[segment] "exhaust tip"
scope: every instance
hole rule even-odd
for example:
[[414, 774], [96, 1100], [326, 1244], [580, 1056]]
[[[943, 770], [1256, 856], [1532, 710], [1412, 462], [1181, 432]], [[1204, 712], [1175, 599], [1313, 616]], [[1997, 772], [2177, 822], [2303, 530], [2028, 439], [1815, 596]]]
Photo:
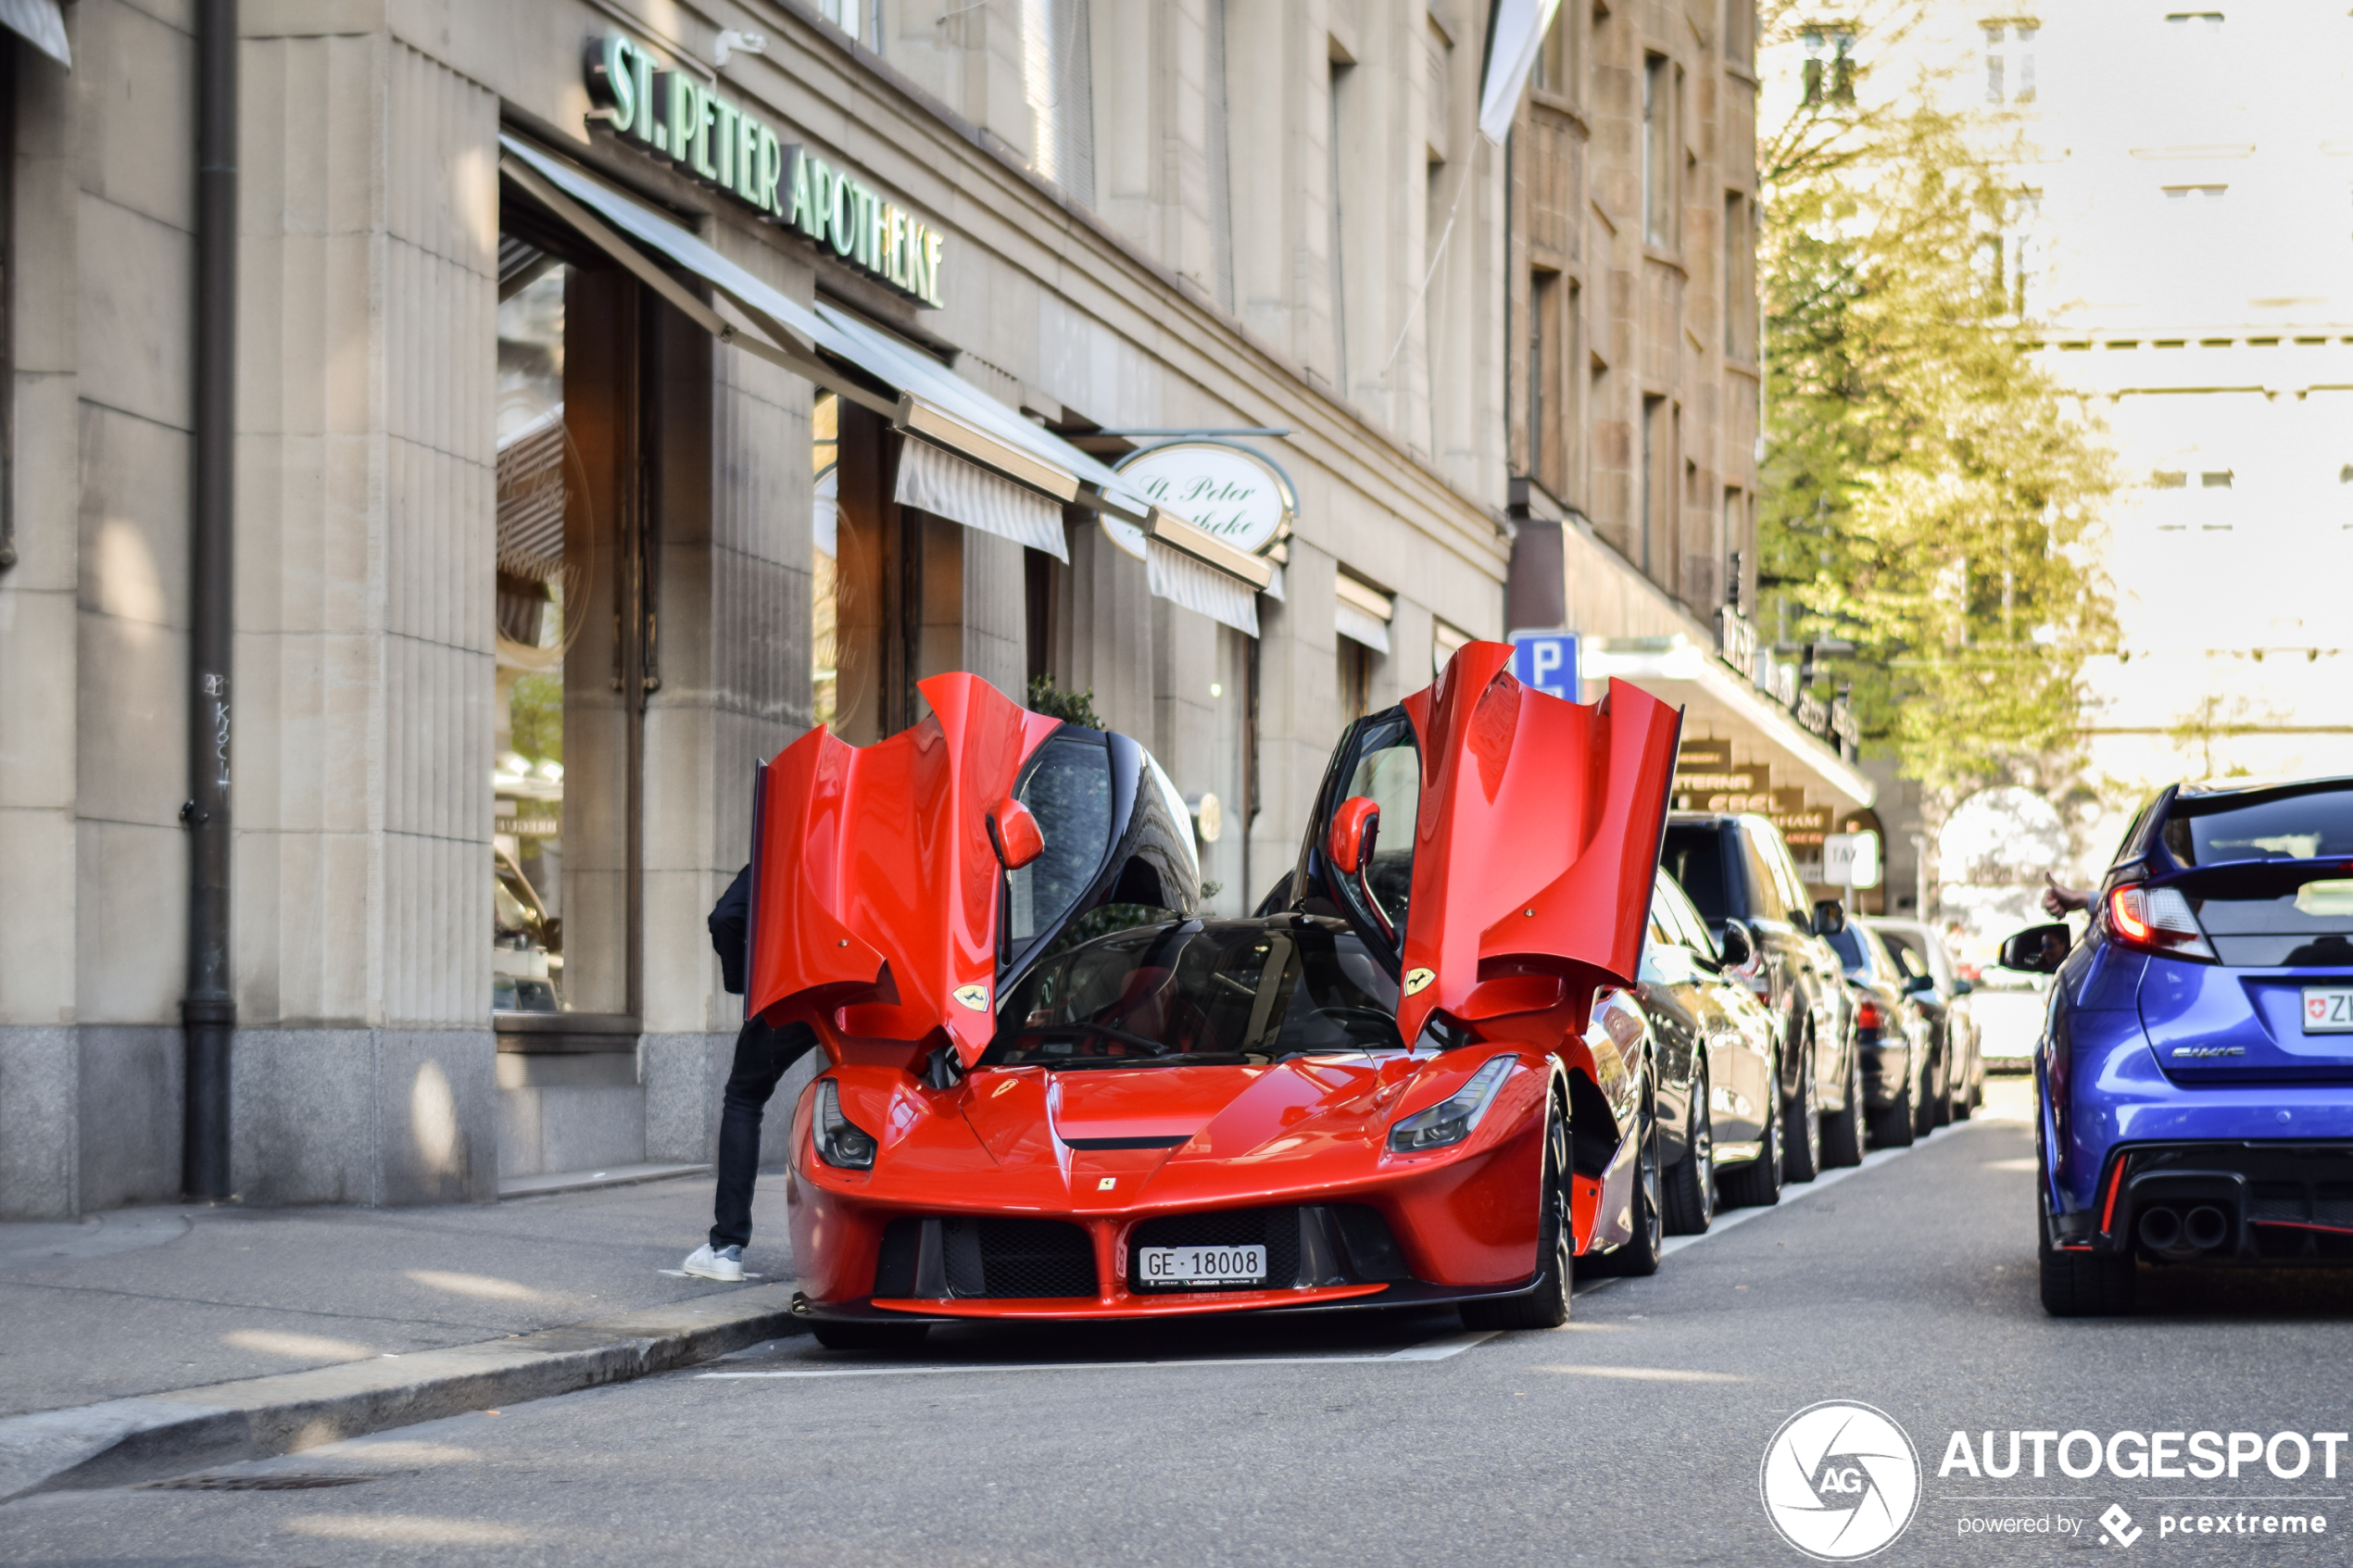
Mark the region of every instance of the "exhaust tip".
[[2158, 1206], [2145, 1210], [2137, 1222], [2137, 1231], [2140, 1240], [2152, 1249], [2161, 1251], [2172, 1249], [2180, 1241], [2183, 1232], [2183, 1221], [2178, 1211], [2170, 1207]]
[[2191, 1209], [2182, 1226], [2182, 1232], [2190, 1246], [2201, 1251], [2211, 1250], [2222, 1245], [2230, 1232], [2229, 1221], [2221, 1210], [2208, 1204]]

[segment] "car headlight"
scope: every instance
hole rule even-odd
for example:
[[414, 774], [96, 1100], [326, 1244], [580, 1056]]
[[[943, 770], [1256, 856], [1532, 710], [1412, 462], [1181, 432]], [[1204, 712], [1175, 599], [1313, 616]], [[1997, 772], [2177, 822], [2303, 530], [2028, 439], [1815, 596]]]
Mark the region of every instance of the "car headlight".
[[1473, 1133], [1510, 1069], [1514, 1058], [1504, 1054], [1486, 1063], [1453, 1097], [1392, 1125], [1389, 1141], [1391, 1151], [1418, 1152], [1460, 1143]]
[[843, 1169], [871, 1170], [878, 1146], [875, 1137], [847, 1119], [841, 1110], [837, 1082], [829, 1077], [819, 1083], [814, 1119], [814, 1143], [820, 1158], [827, 1164]]

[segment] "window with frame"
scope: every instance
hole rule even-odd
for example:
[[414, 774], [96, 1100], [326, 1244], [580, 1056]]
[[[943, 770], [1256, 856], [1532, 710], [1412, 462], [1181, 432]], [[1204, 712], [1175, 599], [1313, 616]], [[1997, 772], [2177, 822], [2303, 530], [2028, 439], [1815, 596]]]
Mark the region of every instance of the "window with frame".
[[1645, 56], [1642, 104], [1642, 180], [1645, 244], [1656, 248], [1672, 248], [1674, 233], [1674, 186], [1676, 182], [1674, 81], [1672, 61], [1666, 56]]
[[1743, 192], [1726, 193], [1723, 218], [1724, 351], [1728, 358], [1752, 363], [1757, 358], [1755, 245], [1754, 207]]
[[1799, 37], [1805, 56], [1803, 67], [1803, 101], [1806, 106], [1852, 105], [1855, 101], [1855, 85], [1857, 67], [1854, 55], [1856, 36], [1852, 27], [1833, 22], [1802, 28]]
[[1991, 105], [2025, 105], [2036, 100], [2036, 48], [2040, 26], [2032, 20], [2005, 20], [1981, 23], [1984, 40], [1985, 79], [1985, 101]]
[[1531, 74], [1531, 85], [1538, 91], [1574, 102], [1581, 97], [1584, 25], [1575, 0], [1567, 0], [1557, 10], [1541, 42]]

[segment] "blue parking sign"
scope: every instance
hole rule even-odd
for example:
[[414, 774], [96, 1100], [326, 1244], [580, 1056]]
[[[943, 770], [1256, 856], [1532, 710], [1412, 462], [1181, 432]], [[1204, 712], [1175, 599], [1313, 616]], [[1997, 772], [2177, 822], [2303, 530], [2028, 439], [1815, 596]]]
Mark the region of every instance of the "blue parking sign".
[[1574, 633], [1552, 631], [1523, 631], [1511, 633], [1511, 641], [1515, 648], [1514, 673], [1522, 684], [1535, 690], [1573, 702], [1579, 700], [1578, 637]]

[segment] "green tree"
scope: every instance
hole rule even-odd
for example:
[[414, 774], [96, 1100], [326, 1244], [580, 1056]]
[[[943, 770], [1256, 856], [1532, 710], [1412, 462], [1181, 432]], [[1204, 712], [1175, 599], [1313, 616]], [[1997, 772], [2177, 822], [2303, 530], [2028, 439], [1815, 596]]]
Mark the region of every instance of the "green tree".
[[[1917, 6], [1893, 4], [1851, 24], [1854, 91], [1804, 93], [1779, 123], [1760, 127], [1766, 448], [1760, 477], [1759, 553], [1766, 636], [1852, 647], [1822, 660], [1852, 687], [1865, 742], [1949, 801], [1971, 786], [2005, 780], [2057, 782], [2079, 733], [2083, 658], [2113, 645], [2113, 617], [2084, 538], [2112, 484], [2103, 435], [2030, 357], [2035, 338], [2002, 256], [2018, 191], [2001, 151], [2004, 126], [1940, 109], [1932, 73], [1894, 90], [1867, 74], [1918, 20]], [[1768, 15], [1768, 36], [1796, 43], [1806, 31], [1793, 6]]]

